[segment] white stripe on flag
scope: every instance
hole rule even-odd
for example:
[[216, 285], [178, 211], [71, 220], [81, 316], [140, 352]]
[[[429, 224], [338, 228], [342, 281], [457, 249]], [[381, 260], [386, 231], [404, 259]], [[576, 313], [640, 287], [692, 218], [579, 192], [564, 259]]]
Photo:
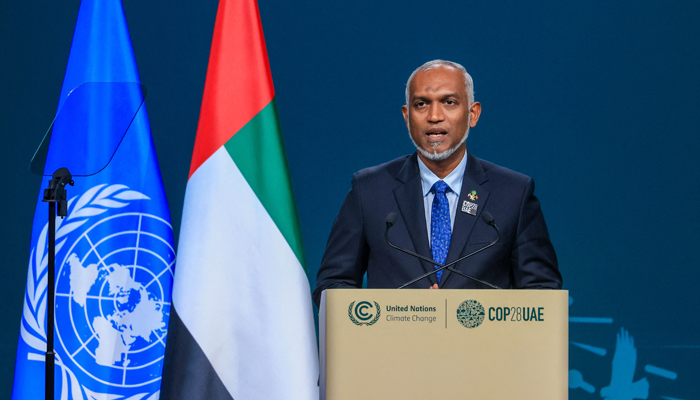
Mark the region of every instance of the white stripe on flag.
[[187, 185], [173, 295], [173, 302], [182, 320], [206, 355], [234, 399], [318, 399], [318, 362], [308, 280], [296, 256], [223, 146], [209, 158], [191, 177]]

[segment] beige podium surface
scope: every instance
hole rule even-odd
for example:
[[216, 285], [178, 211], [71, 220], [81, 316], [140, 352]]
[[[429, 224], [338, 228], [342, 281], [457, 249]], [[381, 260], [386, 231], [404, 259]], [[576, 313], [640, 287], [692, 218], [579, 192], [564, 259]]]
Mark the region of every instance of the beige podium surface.
[[323, 292], [320, 313], [320, 379], [321, 399], [334, 400], [412, 399], [539, 400], [562, 400], [568, 398], [568, 290], [487, 290], [331, 289]]

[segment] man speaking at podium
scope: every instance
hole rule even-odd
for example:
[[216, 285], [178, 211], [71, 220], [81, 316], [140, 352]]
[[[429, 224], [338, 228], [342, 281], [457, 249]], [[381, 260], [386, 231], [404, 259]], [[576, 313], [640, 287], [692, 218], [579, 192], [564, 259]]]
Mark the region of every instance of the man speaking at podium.
[[[454, 265], [458, 271], [501, 288], [561, 288], [562, 280], [539, 202], [534, 193], [534, 183], [531, 178], [475, 157], [467, 151], [466, 142], [470, 128], [476, 127], [481, 111], [481, 104], [474, 101], [472, 78], [460, 64], [434, 59], [411, 73], [406, 86], [406, 104], [402, 108], [406, 126], [418, 152], [354, 173], [352, 185], [333, 225], [317, 278], [314, 300], [318, 306], [322, 290], [333, 288], [360, 288], [366, 271], [368, 288], [395, 288], [439, 267], [391, 247], [387, 242], [442, 264], [456, 260], [495, 241], [499, 233], [481, 217], [490, 214], [501, 235], [496, 244]], [[445, 269], [407, 286], [411, 288], [486, 288], [481, 283]]]

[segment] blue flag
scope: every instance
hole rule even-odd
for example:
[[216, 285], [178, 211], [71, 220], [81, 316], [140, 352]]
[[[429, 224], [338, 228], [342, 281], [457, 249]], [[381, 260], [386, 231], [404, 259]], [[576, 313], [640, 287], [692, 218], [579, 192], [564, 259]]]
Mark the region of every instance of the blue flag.
[[[141, 105], [140, 81], [121, 1], [83, 0], [80, 7], [44, 174], [52, 175], [51, 166], [67, 162], [74, 175], [94, 173], [110, 162], [100, 173], [87, 177], [74, 177], [75, 187], [68, 187], [67, 217], [56, 219], [56, 260], [55, 309], [47, 310], [47, 270], [48, 206], [42, 199], [50, 177], [43, 177], [33, 225], [26, 291], [17, 353], [12, 400], [44, 399], [44, 381], [47, 311], [55, 315], [56, 399], [158, 400], [167, 330], [175, 256], [169, 212], [153, 144], [145, 104]], [[111, 106], [91, 101], [95, 95], [107, 100]], [[86, 137], [75, 138], [81, 131]]]

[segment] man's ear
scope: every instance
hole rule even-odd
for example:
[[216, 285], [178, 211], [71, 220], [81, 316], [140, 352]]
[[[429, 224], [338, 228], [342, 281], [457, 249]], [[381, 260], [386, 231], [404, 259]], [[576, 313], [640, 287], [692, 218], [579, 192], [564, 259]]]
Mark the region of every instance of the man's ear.
[[408, 114], [408, 108], [405, 104], [403, 107], [402, 105], [402, 110], [403, 116], [406, 124], [407, 130], [409, 125]]
[[470, 115], [470, 127], [473, 128], [475, 127], [477, 123], [481, 113], [481, 104], [478, 102], [473, 102], [471, 106], [469, 111]]

